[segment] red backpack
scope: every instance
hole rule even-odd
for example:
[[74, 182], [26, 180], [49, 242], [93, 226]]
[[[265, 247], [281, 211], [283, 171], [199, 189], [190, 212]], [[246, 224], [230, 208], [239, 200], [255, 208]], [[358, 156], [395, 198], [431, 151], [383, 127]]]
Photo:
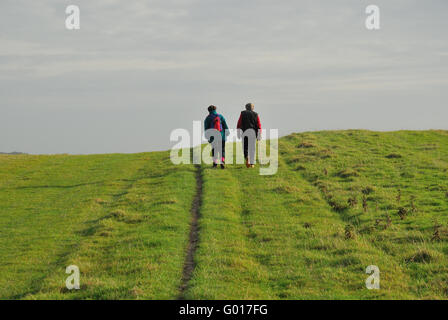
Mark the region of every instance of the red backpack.
[[220, 132], [222, 132], [223, 128], [222, 129], [222, 125], [221, 123], [219, 114], [218, 113], [212, 121], [213, 127], [213, 129], [215, 129]]

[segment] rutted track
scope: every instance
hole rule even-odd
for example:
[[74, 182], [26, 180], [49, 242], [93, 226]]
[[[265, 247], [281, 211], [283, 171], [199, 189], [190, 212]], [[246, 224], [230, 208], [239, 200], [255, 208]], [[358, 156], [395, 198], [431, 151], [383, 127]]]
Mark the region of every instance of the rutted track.
[[202, 169], [200, 165], [196, 165], [196, 193], [192, 203], [191, 212], [192, 218], [190, 226], [189, 242], [187, 249], [186, 257], [183, 268], [182, 279], [181, 285], [179, 289], [179, 299], [185, 299], [185, 292], [188, 286], [190, 280], [194, 271], [196, 265], [194, 260], [196, 249], [197, 251], [199, 240], [199, 225], [200, 209], [202, 204], [203, 182], [202, 173]]

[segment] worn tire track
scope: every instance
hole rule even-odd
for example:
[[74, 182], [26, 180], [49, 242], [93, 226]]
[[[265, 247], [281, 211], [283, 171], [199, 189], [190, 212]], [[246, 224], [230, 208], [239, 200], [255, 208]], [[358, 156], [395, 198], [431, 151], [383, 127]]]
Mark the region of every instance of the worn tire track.
[[185, 293], [188, 287], [189, 281], [191, 280], [196, 264], [194, 259], [196, 251], [198, 247], [199, 241], [199, 226], [200, 210], [202, 203], [203, 185], [202, 168], [200, 165], [196, 165], [196, 193], [192, 203], [191, 212], [191, 218], [189, 239], [186, 256], [183, 268], [181, 284], [179, 290], [179, 295], [178, 299], [182, 300], [185, 299]]

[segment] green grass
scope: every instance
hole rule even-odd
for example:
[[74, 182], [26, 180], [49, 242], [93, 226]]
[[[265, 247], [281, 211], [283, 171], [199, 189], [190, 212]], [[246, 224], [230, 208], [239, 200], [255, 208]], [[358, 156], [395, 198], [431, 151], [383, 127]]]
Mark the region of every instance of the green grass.
[[[249, 170], [241, 165], [228, 165], [226, 171], [202, 166], [203, 189], [198, 248], [195, 255], [196, 267], [185, 293], [188, 299], [448, 299], [448, 131], [420, 131], [378, 132], [351, 130], [292, 134], [279, 140], [279, 170], [275, 176], [260, 176], [257, 168]], [[172, 166], [168, 151], [130, 155], [60, 156], [0, 156], [0, 299], [175, 299], [179, 294], [191, 220], [190, 210], [196, 189], [195, 168], [191, 165]], [[79, 266], [81, 273], [81, 291], [65, 289], [65, 268], [72, 264]], [[370, 265], [378, 266], [381, 273], [381, 290], [367, 290], [365, 268]], [[402, 219], [398, 213], [401, 207], [407, 213]], [[438, 225], [440, 239], [433, 236]], [[346, 229], [350, 229], [351, 237], [346, 238]]]
[[[0, 299], [7, 299], [131, 299], [135, 298], [170, 299], [176, 297], [181, 277], [190, 219], [189, 211], [194, 194], [194, 169], [188, 166], [172, 166], [166, 152], [130, 155], [70, 156], [2, 156], [0, 162], [1, 189], [0, 196], [0, 246], [2, 261], [0, 265]], [[77, 265], [81, 272], [81, 290], [68, 291], [65, 287], [65, 268], [72, 264]]]

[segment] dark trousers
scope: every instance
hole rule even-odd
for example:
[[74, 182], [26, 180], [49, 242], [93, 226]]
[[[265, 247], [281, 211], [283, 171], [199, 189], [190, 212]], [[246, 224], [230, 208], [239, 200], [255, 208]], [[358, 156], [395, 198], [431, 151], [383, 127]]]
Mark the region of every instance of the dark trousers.
[[246, 136], [243, 140], [243, 146], [244, 156], [246, 160], [249, 156], [249, 160], [250, 164], [254, 164], [255, 160], [255, 151], [256, 145], [255, 147], [256, 139], [250, 138]]
[[[221, 146], [221, 150], [217, 150], [219, 149], [218, 146], [217, 146], [212, 143], [212, 156], [214, 161], [221, 158], [221, 161], [224, 162], [225, 160], [225, 141], [222, 141]], [[217, 149], [216, 151], [214, 150]]]

